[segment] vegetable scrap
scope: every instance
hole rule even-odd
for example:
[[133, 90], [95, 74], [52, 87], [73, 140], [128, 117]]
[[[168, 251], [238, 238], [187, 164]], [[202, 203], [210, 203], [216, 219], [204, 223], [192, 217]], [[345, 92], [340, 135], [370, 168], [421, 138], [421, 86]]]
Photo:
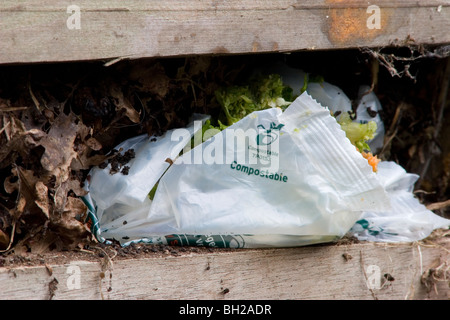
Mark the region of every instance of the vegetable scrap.
[[267, 76], [261, 76], [250, 79], [249, 84], [240, 86], [234, 85], [221, 88], [215, 91], [215, 95], [226, 116], [227, 125], [231, 125], [254, 111], [262, 110], [273, 107], [279, 107], [283, 109], [290, 105], [294, 98], [292, 88], [283, 84], [280, 75], [274, 74]]
[[[280, 75], [276, 74], [270, 74], [266, 76], [259, 75], [250, 79], [249, 84], [240, 86], [234, 85], [218, 89], [215, 93], [216, 97], [224, 112], [227, 120], [228, 125], [235, 123], [251, 113], [255, 111], [278, 107], [283, 110], [291, 104], [297, 96], [294, 94], [293, 89], [283, 83]], [[349, 113], [334, 114], [339, 117], [338, 122], [350, 141], [370, 164], [375, 172], [379, 159], [371, 154], [368, 142], [373, 139], [377, 130], [377, 125], [375, 121], [369, 121], [365, 123], [360, 123], [356, 121], [356, 116], [352, 115]], [[208, 120], [203, 127], [203, 133], [209, 129], [217, 129], [219, 132], [227, 127], [218, 119], [213, 121], [217, 122], [218, 126], [211, 125], [211, 120]], [[306, 91], [309, 83], [323, 81], [323, 77], [316, 76], [309, 78], [306, 74], [304, 85], [301, 89], [301, 93]], [[212, 136], [207, 136], [202, 140], [206, 140]]]

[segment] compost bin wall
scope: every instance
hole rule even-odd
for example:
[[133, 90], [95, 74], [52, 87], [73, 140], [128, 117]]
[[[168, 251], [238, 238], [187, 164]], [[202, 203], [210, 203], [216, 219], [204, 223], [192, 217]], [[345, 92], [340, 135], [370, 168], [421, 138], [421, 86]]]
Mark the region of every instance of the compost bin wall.
[[[436, 213], [448, 218], [448, 211], [444, 201], [448, 198], [448, 165], [449, 147], [447, 138], [448, 100], [441, 101], [448, 76], [443, 72], [448, 66], [448, 58], [428, 57], [413, 48], [403, 47], [380, 51], [348, 50], [255, 55], [211, 56], [125, 61], [106, 67], [100, 62], [10, 66], [1, 66], [0, 98], [2, 111], [1, 224], [0, 278], [4, 284], [1, 297], [8, 299], [185, 299], [403, 299], [445, 299], [449, 296], [445, 273], [448, 260], [448, 233], [439, 233], [424, 242], [413, 245], [381, 246], [348, 242], [297, 249], [231, 251], [159, 246], [124, 248], [96, 245], [83, 222], [85, 207], [76, 200], [89, 168], [105, 160], [104, 156], [121, 140], [142, 133], [154, 134], [185, 123], [191, 112], [218, 113], [220, 108], [214, 103], [213, 92], [220, 85], [233, 83], [248, 74], [254, 67], [269, 66], [278, 61], [324, 76], [326, 80], [339, 86], [353, 99], [361, 82], [372, 85], [383, 106], [382, 117], [387, 128], [384, 148], [380, 154], [381, 158], [397, 161], [409, 171], [422, 174], [416, 195], [427, 205], [437, 206]], [[368, 287], [367, 279], [376, 266], [384, 276], [379, 289]], [[374, 60], [374, 54], [392, 54], [406, 58], [385, 66]], [[318, 260], [323, 267], [319, 274], [295, 269], [298, 264], [316, 270]], [[186, 269], [186, 265], [196, 269], [195, 277], [178, 271]], [[198, 279], [204, 281], [192, 283], [185, 279]], [[22, 134], [10, 140], [14, 131]], [[66, 181], [58, 180], [65, 171]], [[39, 141], [36, 129], [43, 131]], [[264, 281], [258, 276], [262, 273], [266, 276]], [[255, 262], [241, 265], [246, 260]], [[179, 286], [187, 289], [180, 293]]]
[[[212, 1], [198, 1], [188, 5], [179, 1], [79, 1], [69, 5], [60, 1], [21, 1], [5, 0], [0, 5], [0, 228], [0, 278], [7, 288], [1, 290], [2, 297], [34, 298], [77, 297], [147, 298], [149, 290], [157, 298], [183, 297], [176, 282], [172, 287], [161, 281], [131, 292], [106, 276], [116, 255], [134, 256], [136, 265], [144, 265], [149, 280], [156, 275], [164, 280], [168, 265], [174, 273], [185, 264], [206, 266], [196, 276], [205, 279], [201, 296], [194, 282], [193, 298], [279, 297], [284, 298], [432, 298], [448, 296], [448, 286], [442, 286], [448, 267], [448, 233], [438, 233], [439, 241], [434, 238], [413, 247], [373, 247], [348, 244], [339, 251], [333, 247], [237, 252], [200, 250], [200, 257], [166, 261], [167, 255], [190, 254], [190, 250], [163, 246], [136, 250], [102, 246], [95, 242], [85, 221], [86, 207], [79, 199], [89, 169], [105, 162], [107, 155], [118, 142], [141, 133], [156, 134], [184, 124], [193, 112], [219, 114], [220, 108], [214, 100], [214, 92], [219, 86], [233, 84], [246, 77], [255, 67], [265, 68], [279, 61], [317, 75], [340, 87], [351, 99], [355, 99], [360, 84], [368, 84], [381, 101], [386, 134], [380, 159], [396, 161], [407, 170], [420, 176], [414, 192], [421, 201], [439, 215], [450, 219], [449, 193], [450, 165], [450, 116], [448, 107], [450, 22], [449, 1], [382, 1], [370, 6], [364, 1]], [[402, 280], [385, 282], [387, 290], [376, 292], [366, 289], [365, 266], [378, 263], [387, 274], [397, 271]], [[349, 290], [325, 290], [312, 285], [303, 290], [286, 289], [277, 279], [299, 285], [304, 282], [337, 281]], [[73, 289], [73, 261], [79, 259], [91, 281], [79, 291]], [[209, 270], [219, 270], [224, 263], [238, 271], [247, 252], [257, 263], [237, 274], [218, 272], [218, 276], [204, 275]], [[312, 273], [292, 272], [301, 262], [316, 269], [318, 259], [329, 267], [317, 278]], [[155, 269], [149, 268], [142, 251], [159, 253]], [[261, 293], [260, 278], [255, 277], [262, 269], [269, 280], [264, 283], [265, 295]], [[126, 277], [130, 272], [126, 262], [118, 266], [118, 273]], [[237, 289], [246, 286], [253, 289], [245, 296]], [[353, 267], [350, 280], [344, 276]], [[280, 273], [271, 266], [280, 264]], [[406, 266], [411, 270], [401, 269], [396, 263]]]

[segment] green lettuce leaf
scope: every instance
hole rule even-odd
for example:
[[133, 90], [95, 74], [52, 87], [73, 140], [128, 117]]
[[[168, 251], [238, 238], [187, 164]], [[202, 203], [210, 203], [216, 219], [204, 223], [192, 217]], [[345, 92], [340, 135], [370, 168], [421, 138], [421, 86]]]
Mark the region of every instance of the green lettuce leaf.
[[294, 99], [293, 91], [290, 87], [283, 84], [280, 75], [274, 74], [266, 76], [261, 76], [255, 77], [249, 81], [249, 85], [224, 87], [216, 90], [215, 95], [218, 102], [221, 106], [227, 120], [227, 125], [231, 125], [253, 112], [270, 108], [277, 107], [284, 109], [291, 104]]
[[370, 140], [374, 138], [377, 129], [377, 125], [375, 121], [370, 121], [366, 123], [360, 123], [353, 121], [348, 113], [342, 113], [338, 121], [342, 128], [345, 132], [347, 137], [351, 143], [357, 147], [360, 152], [370, 151], [370, 146], [366, 143]]

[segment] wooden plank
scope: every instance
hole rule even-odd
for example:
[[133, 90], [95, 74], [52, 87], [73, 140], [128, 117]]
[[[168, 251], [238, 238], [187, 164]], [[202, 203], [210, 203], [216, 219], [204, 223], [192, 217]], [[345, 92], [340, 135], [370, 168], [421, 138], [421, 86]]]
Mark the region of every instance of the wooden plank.
[[[225, 299], [233, 300], [264, 299], [444, 299], [450, 298], [449, 277], [450, 241], [444, 243], [423, 245], [423, 243], [390, 245], [369, 243], [313, 246], [298, 248], [221, 250], [210, 253], [189, 253], [176, 256], [171, 255], [128, 259], [114, 259], [109, 264], [76, 260], [44, 266], [0, 268], [0, 299], [170, 299], [182, 300]], [[428, 287], [421, 282], [422, 278], [429, 280]], [[428, 277], [430, 270], [435, 273]]]
[[[367, 1], [355, 0], [351, 1], [333, 0], [306, 1], [294, 0], [265, 1], [261, 0], [225, 1], [202, 0], [196, 1], [169, 0], [163, 1], [111, 0], [80, 0], [76, 1], [28, 0], [21, 1], [3, 0], [0, 4], [0, 63], [67, 61], [125, 58], [134, 58], [204, 54], [279, 52], [313, 49], [330, 49], [384, 46], [410, 39], [422, 44], [450, 44], [450, 0], [416, 1], [411, 0], [395, 1], [377, 1], [378, 12], [371, 10]], [[76, 5], [80, 12], [72, 11], [71, 5]]]

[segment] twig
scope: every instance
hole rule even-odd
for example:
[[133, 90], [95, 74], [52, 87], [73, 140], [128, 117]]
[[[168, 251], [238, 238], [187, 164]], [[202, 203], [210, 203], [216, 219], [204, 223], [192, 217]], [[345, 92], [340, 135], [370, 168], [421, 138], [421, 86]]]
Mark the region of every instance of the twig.
[[111, 59], [103, 64], [104, 67], [108, 67], [119, 62], [123, 60], [130, 59], [132, 59], [133, 55], [124, 55], [126, 56], [122, 56]]
[[416, 194], [420, 194], [431, 195], [436, 194], [436, 191], [427, 191], [420, 189], [416, 190], [415, 189], [413, 193]]
[[9, 243], [6, 249], [2, 250], [0, 250], [0, 253], [3, 253], [9, 251], [11, 248], [12, 244], [14, 240], [15, 229], [16, 225], [16, 221], [15, 220], [12, 226], [12, 229]]
[[28, 87], [30, 95], [38, 111], [42, 114], [42, 109], [38, 100], [34, 94], [31, 87], [30, 81], [28, 81]]
[[[441, 263], [441, 264], [434, 268], [429, 268], [426, 272], [422, 274], [421, 279], [421, 283], [425, 285], [429, 293], [433, 288], [435, 293], [437, 295], [439, 295], [436, 283], [439, 282], [447, 282], [448, 280], [447, 275], [450, 269], [450, 266], [449, 266], [447, 261]], [[443, 266], [447, 267], [443, 270], [441, 270], [445, 267]]]
[[[416, 278], [417, 272], [417, 268], [414, 268], [414, 272], [412, 277], [411, 279], [411, 283], [408, 291], [405, 296], [405, 300], [410, 300], [414, 299], [415, 292], [415, 288], [414, 283]], [[423, 274], [423, 258], [420, 246], [421, 247], [422, 244], [418, 241], [416, 241], [412, 243], [412, 248], [417, 247], [418, 252], [419, 256], [419, 261], [420, 273], [421, 277]]]
[[[5, 131], [7, 127], [11, 125], [11, 121], [8, 121], [3, 127], [0, 131], [0, 134], [4, 133], [2, 132]], [[6, 135], [8, 140], [9, 140], [8, 137], [7, 133]]]
[[396, 137], [398, 130], [398, 124], [402, 116], [403, 110], [406, 109], [406, 105], [402, 102], [401, 104], [397, 106], [393, 119], [384, 139], [384, 141], [382, 149], [379, 154], [380, 154], [380, 158], [384, 153], [390, 146], [392, 140]]
[[443, 209], [450, 206], [450, 199], [445, 201], [432, 203], [426, 206], [427, 209], [430, 210], [438, 210]]
[[419, 242], [417, 246], [419, 254], [420, 269], [420, 273], [422, 276], [423, 272], [423, 259], [421, 250]]
[[101, 251], [104, 255], [105, 259], [104, 258], [101, 264], [101, 266], [102, 272], [100, 273], [99, 286], [100, 294], [103, 301], [105, 299], [104, 298], [102, 286], [102, 281], [105, 277], [105, 271], [109, 271], [110, 273], [110, 282], [111, 280], [113, 265], [112, 259], [116, 258], [117, 253], [114, 249], [114, 253], [113, 258], [109, 256], [106, 251], [99, 247], [93, 247], [96, 249]]
[[425, 241], [431, 244], [428, 245], [423, 242], [419, 245], [426, 247], [435, 248], [439, 248], [445, 251], [449, 254], [450, 254], [450, 250], [445, 247], [444, 246], [429, 240], [426, 240], [426, 239], [422, 241]]
[[10, 112], [24, 110], [28, 109], [28, 107], [6, 107], [4, 108], [0, 108], [0, 112]]
[[96, 254], [92, 251], [80, 248], [79, 250], [78, 248], [78, 251], [91, 254]]

